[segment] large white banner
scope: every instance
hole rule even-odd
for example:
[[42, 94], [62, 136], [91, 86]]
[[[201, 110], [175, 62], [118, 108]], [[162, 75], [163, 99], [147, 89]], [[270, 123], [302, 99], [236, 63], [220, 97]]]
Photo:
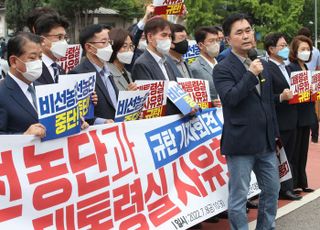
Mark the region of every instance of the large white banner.
[[[220, 137], [222, 129], [222, 111], [215, 109], [206, 110], [194, 117], [182, 117], [178, 115], [151, 119], [96, 126], [75, 135], [45, 142], [31, 136], [0, 136], [0, 229], [79, 229], [185, 229], [227, 209], [227, 193], [228, 173], [225, 159], [220, 153]], [[258, 193], [257, 183], [253, 181], [250, 190], [250, 197]]]

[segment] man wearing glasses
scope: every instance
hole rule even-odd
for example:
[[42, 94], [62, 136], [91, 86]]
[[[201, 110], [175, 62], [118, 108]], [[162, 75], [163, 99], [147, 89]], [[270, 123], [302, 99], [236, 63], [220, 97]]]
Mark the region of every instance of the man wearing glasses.
[[47, 84], [58, 83], [58, 76], [65, 73], [61, 67], [57, 64], [57, 60], [65, 56], [68, 47], [66, 31], [69, 27], [69, 23], [64, 17], [54, 14], [44, 14], [38, 18], [35, 24], [35, 33], [41, 37], [42, 57], [43, 65], [43, 69], [42, 74], [38, 81], [43, 84]]
[[109, 123], [111, 121], [108, 119], [114, 119], [116, 106], [117, 103], [118, 91], [113, 79], [107, 66], [107, 62], [109, 61], [113, 51], [112, 47], [113, 41], [110, 40], [108, 35], [109, 29], [105, 26], [99, 24], [95, 24], [85, 27], [80, 33], [80, 43], [85, 53], [85, 59], [74, 69], [69, 72], [71, 74], [85, 73], [92, 72], [96, 72], [96, 86], [95, 90], [97, 95], [99, 99], [97, 104], [95, 107], [95, 124]]

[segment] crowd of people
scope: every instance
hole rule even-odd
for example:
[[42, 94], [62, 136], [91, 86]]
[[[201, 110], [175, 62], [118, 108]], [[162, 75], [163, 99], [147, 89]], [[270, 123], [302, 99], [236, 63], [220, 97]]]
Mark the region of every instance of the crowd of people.
[[[136, 80], [160, 80], [177, 81], [177, 78], [190, 78], [203, 79], [209, 82], [212, 104], [216, 107], [223, 107], [224, 124], [221, 142], [221, 151], [226, 157], [230, 175], [229, 188], [228, 213], [231, 229], [248, 229], [246, 210], [251, 171], [255, 172], [261, 192], [259, 196], [257, 229], [274, 229], [278, 199], [301, 200], [300, 192], [314, 192], [308, 185], [306, 170], [310, 133], [312, 129], [312, 142], [318, 142], [318, 122], [313, 101], [294, 105], [287, 102], [294, 96], [290, 88], [290, 74], [295, 71], [320, 69], [320, 51], [313, 46], [310, 32], [306, 27], [299, 30], [289, 45], [284, 34], [276, 32], [269, 34], [265, 37], [264, 44], [267, 55], [266, 61], [258, 58], [250, 59], [247, 52], [257, 47], [252, 23], [249, 17], [244, 14], [232, 14], [225, 19], [222, 26], [205, 26], [195, 29], [194, 37], [201, 54], [190, 66], [182, 56], [188, 52], [188, 40], [190, 36], [183, 25], [169, 22], [162, 17], [153, 15], [154, 7], [148, 4], [144, 18], [128, 29], [114, 28], [100, 24], [89, 25], [80, 32], [79, 41], [84, 53], [81, 63], [67, 74], [96, 72], [96, 83], [95, 92], [92, 98], [95, 104], [93, 120], [83, 121], [83, 127], [113, 122], [119, 91], [137, 90]], [[42, 84], [51, 84], [59, 82], [59, 75], [65, 73], [56, 61], [66, 55], [69, 23], [65, 18], [53, 10], [46, 8], [36, 8], [30, 15], [27, 21], [30, 32], [20, 32], [8, 40], [7, 49], [7, 59], [10, 69], [6, 77], [0, 83], [0, 134], [28, 134], [44, 137], [46, 133], [45, 127], [38, 122], [34, 85]], [[282, 141], [292, 172], [292, 179], [279, 183], [276, 143], [277, 138]], [[179, 114], [179, 110], [172, 102], [167, 101], [166, 115]], [[216, 222], [217, 216], [207, 221]]]

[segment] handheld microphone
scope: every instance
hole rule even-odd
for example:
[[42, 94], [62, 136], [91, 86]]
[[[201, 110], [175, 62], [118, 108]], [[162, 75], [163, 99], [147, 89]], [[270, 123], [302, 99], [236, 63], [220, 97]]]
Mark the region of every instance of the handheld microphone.
[[[254, 60], [258, 58], [258, 54], [256, 50], [256, 49], [253, 48], [249, 50], [248, 53], [248, 58], [253, 61]], [[266, 81], [266, 80], [260, 73], [258, 76], [260, 82], [262, 83]]]

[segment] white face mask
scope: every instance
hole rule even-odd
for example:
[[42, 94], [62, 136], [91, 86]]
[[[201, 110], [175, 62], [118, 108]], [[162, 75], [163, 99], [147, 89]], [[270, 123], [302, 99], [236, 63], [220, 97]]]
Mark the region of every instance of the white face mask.
[[134, 52], [132, 51], [126, 51], [128, 52], [123, 52], [119, 53], [118, 51], [117, 57], [120, 62], [124, 64], [131, 64], [134, 54]]
[[171, 41], [170, 39], [167, 39], [163, 40], [156, 40], [157, 44], [156, 48], [158, 52], [159, 52], [164, 55], [164, 54], [168, 54], [171, 46]]
[[66, 56], [66, 52], [68, 47], [68, 44], [66, 40], [59, 40], [61, 41], [52, 42], [52, 44], [50, 49], [53, 55], [58, 59], [59, 59]]
[[17, 69], [17, 71], [21, 73], [25, 79], [26, 79], [31, 82], [32, 82], [36, 80], [41, 76], [42, 72], [42, 60], [38, 60], [26, 62], [23, 62], [23, 61], [19, 59], [19, 60], [25, 64], [26, 68], [26, 72], [21, 72], [21, 71]]
[[208, 55], [212, 58], [214, 58], [218, 56], [219, 54], [220, 48], [220, 44], [216, 42], [217, 43], [213, 43], [208, 46], [206, 46], [207, 52]]
[[298, 53], [297, 57], [301, 60], [304, 61], [308, 61], [310, 57], [311, 52], [309, 51], [301, 51], [303, 52], [298, 52]]
[[96, 56], [99, 58], [101, 62], [108, 62], [110, 59], [113, 52], [112, 46], [110, 45], [106, 46], [108, 47], [100, 48], [96, 48], [97, 50]]
[[147, 48], [147, 44], [146, 40], [140, 40], [138, 45], [138, 49], [143, 50], [145, 50]]

